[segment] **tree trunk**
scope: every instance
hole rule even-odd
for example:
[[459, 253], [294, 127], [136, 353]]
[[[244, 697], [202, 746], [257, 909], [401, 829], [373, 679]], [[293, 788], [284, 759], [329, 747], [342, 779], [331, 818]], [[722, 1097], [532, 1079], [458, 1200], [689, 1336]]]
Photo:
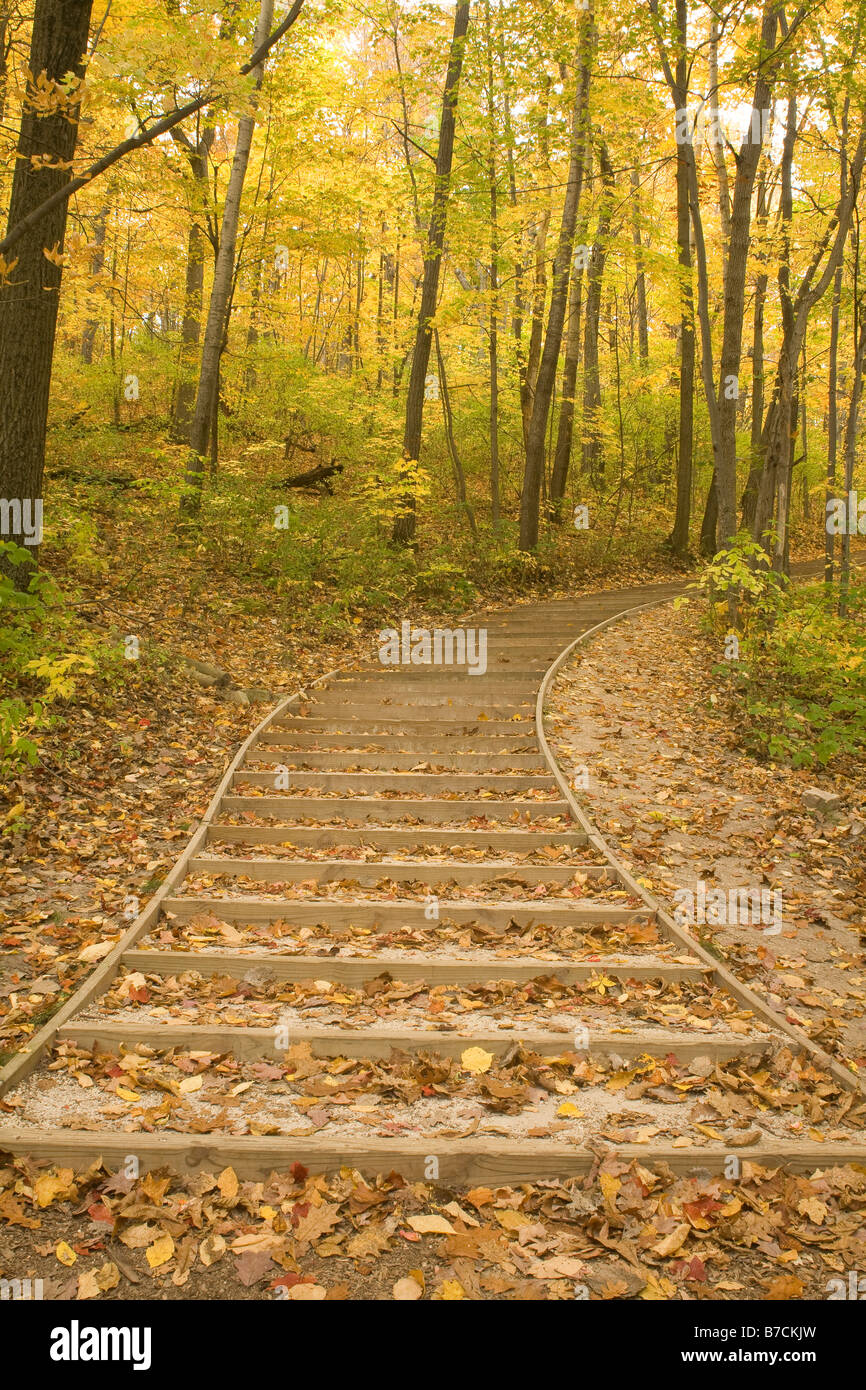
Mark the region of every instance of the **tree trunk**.
[[646, 292], [646, 287], [641, 226], [641, 215], [639, 186], [639, 177], [636, 167], [631, 171], [632, 215], [632, 231], [637, 271], [635, 284], [637, 308], [639, 358], [642, 364], [646, 364], [648, 360], [648, 322]]
[[[690, 529], [694, 431], [694, 389], [695, 343], [691, 253], [689, 173], [686, 146], [678, 143], [676, 174], [678, 263], [680, 275], [680, 347], [679, 426], [676, 478], [676, 508], [671, 544], [674, 555], [683, 558], [688, 554]], [[687, 82], [687, 17], [686, 0], [677, 0], [678, 54], [676, 69], [676, 80], [679, 90], [685, 89]]]
[[[21, 545], [28, 535], [23, 512], [32, 514], [41, 500], [48, 404], [61, 279], [61, 262], [67, 219], [67, 203], [59, 201], [38, 225], [22, 235], [8, 264], [11, 273], [0, 280], [0, 498], [21, 504], [6, 519], [1, 539]], [[71, 73], [81, 79], [88, 38], [92, 0], [37, 0], [32, 29], [27, 96], [40, 78], [47, 81], [57, 103], [53, 114], [43, 115], [39, 97], [23, 106], [6, 228], [10, 233], [20, 222], [70, 181], [69, 161], [73, 158], [77, 141], [80, 97], [74, 81], [68, 90], [61, 86]], [[25, 588], [38, 553], [38, 544], [29, 544], [30, 561], [16, 564], [0, 559], [0, 568]]]
[[588, 268], [584, 334], [583, 407], [583, 442], [581, 470], [595, 478], [600, 460], [604, 472], [600, 428], [600, 416], [602, 404], [599, 358], [599, 333], [603, 279], [607, 255], [612, 201], [610, 196], [613, 184], [613, 175], [606, 147], [603, 143], [600, 147], [600, 161], [603, 189], [602, 200], [594, 243]]
[[488, 350], [490, 379], [489, 402], [491, 520], [494, 527], [498, 526], [500, 519], [499, 403], [498, 358], [499, 260], [498, 195], [496, 156], [496, 130], [493, 52], [490, 0], [485, 0], [484, 16], [487, 57], [488, 173], [490, 212], [490, 290], [488, 328]]
[[[710, 87], [708, 102], [710, 137], [709, 141], [717, 174], [719, 207], [722, 238], [723, 282], [727, 275], [728, 251], [731, 233], [731, 204], [727, 168], [719, 124], [718, 89], [718, 48], [719, 34], [717, 17], [713, 14], [711, 19], [708, 55], [708, 72]], [[681, 33], [685, 25], [680, 25]], [[685, 83], [685, 64], [683, 78]]]
[[578, 70], [570, 143], [569, 172], [554, 270], [548, 325], [538, 376], [530, 425], [521, 502], [519, 544], [520, 550], [531, 551], [536, 547], [538, 538], [540, 495], [545, 459], [545, 439], [566, 312], [574, 238], [583, 171], [591, 55], [595, 31], [591, 9], [584, 18], [577, 56]]
[[[470, 9], [469, 0], [459, 0], [456, 11], [440, 121], [440, 135], [436, 163], [436, 178], [425, 259], [421, 298], [407, 399], [403, 443], [403, 456], [407, 463], [417, 463], [421, 449], [425, 385], [430, 356], [433, 320], [436, 308], [441, 261], [445, 235], [455, 132], [455, 117]], [[392, 533], [394, 544], [408, 545], [414, 539], [416, 520], [414, 495], [408, 493], [403, 496], [401, 510], [395, 518]]]
[[[94, 220], [92, 244], [93, 248], [90, 261], [90, 275], [94, 281], [101, 275], [105, 264], [105, 241], [108, 210], [107, 206], [102, 207]], [[92, 364], [96, 338], [99, 327], [99, 320], [93, 317], [86, 322], [82, 335], [81, 352], [82, 359], [87, 366]]]
[[[550, 518], [558, 525], [562, 519], [562, 506], [570, 467], [573, 443], [577, 371], [579, 364], [583, 274], [582, 263], [575, 254], [572, 259], [565, 355], [562, 373], [561, 402], [550, 490]], [[578, 245], [586, 230], [586, 222], [577, 231]]]
[[731, 216], [731, 230], [728, 253], [728, 270], [725, 282], [725, 301], [718, 398], [718, 456], [716, 464], [720, 541], [725, 546], [737, 531], [737, 461], [736, 452], [737, 398], [731, 394], [732, 385], [739, 381], [744, 313], [745, 282], [750, 241], [752, 195], [764, 134], [764, 113], [770, 110], [771, 92], [767, 73], [770, 68], [769, 57], [774, 51], [779, 14], [776, 0], [766, 0], [761, 26], [761, 51], [768, 56], [759, 68], [755, 84], [749, 124], [739, 152]]
[[[249, 112], [239, 119], [236, 146], [225, 200], [202, 352], [202, 359], [194, 414], [190, 430], [190, 453], [185, 480], [187, 488], [182, 505], [183, 514], [194, 515], [200, 509], [205, 462], [215, 403], [218, 398], [220, 359], [226, 327], [227, 310], [232, 287], [236, 244], [242, 194], [252, 144], [259, 94], [264, 76], [264, 63], [254, 70]], [[261, 0], [254, 42], [254, 52], [268, 38], [275, 0]]]
[[[838, 439], [838, 350], [843, 267], [840, 263], [835, 272], [831, 313], [828, 377], [828, 422], [825, 509], [825, 523], [827, 514], [826, 505], [835, 497]], [[825, 557], [824, 576], [826, 584], [832, 584], [834, 575], [834, 548], [835, 536], [825, 524]], [[843, 156], [843, 171], [846, 165]]]

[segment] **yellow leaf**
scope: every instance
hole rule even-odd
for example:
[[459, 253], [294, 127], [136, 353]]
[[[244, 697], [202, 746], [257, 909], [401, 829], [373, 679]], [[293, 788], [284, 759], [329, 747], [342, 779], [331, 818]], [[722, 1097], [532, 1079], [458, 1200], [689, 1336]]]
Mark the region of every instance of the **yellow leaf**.
[[443, 1301], [456, 1301], [465, 1299], [466, 1295], [462, 1285], [456, 1280], [445, 1280], [437, 1291], [438, 1298]]
[[628, 1086], [635, 1078], [637, 1074], [637, 1070], [629, 1070], [619, 1072], [612, 1076], [606, 1084], [606, 1089], [611, 1092], [616, 1092]]
[[77, 1255], [65, 1241], [60, 1241], [55, 1250], [56, 1257], [64, 1266], [71, 1267], [77, 1260]]
[[32, 1184], [38, 1207], [46, 1207], [59, 1198], [64, 1198], [72, 1196], [75, 1190], [73, 1169], [55, 1169], [41, 1175]]
[[616, 1197], [621, 1186], [620, 1179], [606, 1172], [599, 1173], [599, 1182], [604, 1198], [605, 1204], [611, 1212], [616, 1210]]
[[564, 1102], [558, 1108], [556, 1112], [557, 1116], [568, 1118], [576, 1118], [583, 1117], [584, 1113], [572, 1102]]
[[239, 1181], [232, 1167], [227, 1167], [218, 1177], [218, 1186], [223, 1199], [228, 1202], [232, 1202], [237, 1195], [239, 1188]]
[[511, 1209], [495, 1212], [496, 1218], [505, 1229], [511, 1231], [516, 1231], [525, 1225], [532, 1224], [532, 1218], [525, 1213]]
[[658, 1278], [654, 1275], [650, 1274], [646, 1285], [639, 1295], [642, 1300], [649, 1301], [666, 1301], [676, 1295], [676, 1287], [671, 1281], [665, 1278]]
[[165, 1234], [156, 1240], [145, 1252], [147, 1261], [151, 1268], [158, 1268], [172, 1258], [175, 1248], [174, 1242], [170, 1234]]
[[479, 1047], [470, 1047], [461, 1054], [461, 1062], [463, 1069], [474, 1074], [486, 1073], [491, 1067], [494, 1055]]
[[654, 1252], [662, 1256], [669, 1256], [675, 1253], [681, 1248], [689, 1234], [690, 1227], [688, 1222], [684, 1222], [676, 1227], [673, 1231], [652, 1247]]
[[203, 1079], [201, 1074], [185, 1077], [179, 1084], [179, 1091], [184, 1094], [192, 1093], [202, 1088]]
[[425, 1234], [454, 1234], [454, 1226], [445, 1218], [438, 1215], [422, 1215], [408, 1218], [408, 1224], [415, 1233]]

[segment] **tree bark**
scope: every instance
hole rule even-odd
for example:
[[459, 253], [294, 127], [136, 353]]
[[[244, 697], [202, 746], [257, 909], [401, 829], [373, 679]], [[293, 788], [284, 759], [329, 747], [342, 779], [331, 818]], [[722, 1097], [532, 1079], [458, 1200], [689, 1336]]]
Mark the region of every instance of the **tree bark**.
[[[675, 555], [684, 559], [689, 549], [693, 465], [695, 340], [690, 227], [690, 199], [688, 159], [685, 144], [678, 144], [676, 174], [678, 263], [680, 278], [680, 346], [679, 425], [676, 479], [676, 504], [671, 546]], [[687, 0], [677, 0], [678, 57], [676, 67], [676, 81], [679, 90], [685, 90], [687, 83]]]
[[[77, 142], [80, 95], [74, 83], [68, 93], [61, 85], [67, 77], [82, 78], [91, 16], [91, 0], [37, 0], [31, 39], [28, 83], [25, 91], [9, 207], [7, 236], [15, 232], [16, 253], [7, 264], [10, 274], [0, 279], [0, 498], [34, 505], [41, 501], [48, 405], [62, 269], [61, 262], [67, 219], [67, 202], [59, 199], [37, 227], [19, 234], [23, 223], [34, 211], [70, 183], [69, 167]], [[21, 588], [27, 585], [38, 554], [38, 545], [29, 545], [29, 562], [14, 564], [0, 560], [0, 566]], [[33, 100], [34, 85], [39, 78], [48, 81], [56, 106], [51, 114], [41, 115], [43, 99]], [[0, 539], [22, 545], [26, 527], [12, 512], [7, 530]]]
[[524, 551], [534, 550], [538, 540], [540, 496], [545, 460], [545, 439], [566, 312], [577, 213], [582, 185], [591, 57], [595, 31], [591, 8], [584, 18], [576, 57], [578, 69], [570, 142], [569, 171], [553, 277], [553, 282], [548, 323], [535, 392], [527, 446], [520, 515], [519, 548]]
[[599, 334], [603, 280], [607, 256], [611, 211], [612, 169], [606, 147], [602, 142], [599, 152], [603, 192], [596, 233], [588, 268], [584, 331], [583, 408], [583, 440], [581, 470], [595, 478], [597, 471], [604, 472], [600, 428], [602, 401], [599, 356]]
[[[190, 452], [185, 479], [186, 489], [181, 508], [185, 515], [196, 515], [200, 507], [206, 455], [219, 388], [220, 360], [225, 332], [228, 307], [233, 281], [236, 243], [242, 195], [254, 132], [258, 97], [264, 77], [263, 61], [254, 71], [248, 112], [239, 119], [236, 146], [225, 200], [202, 352], [202, 358], [194, 412], [190, 430]], [[261, 0], [254, 42], [255, 51], [266, 41], [272, 20], [274, 0]]]
[[[425, 258], [421, 297], [407, 398], [402, 456], [408, 464], [418, 463], [421, 449], [425, 387], [430, 357], [433, 321], [437, 302], [439, 278], [446, 228], [455, 132], [455, 118], [470, 10], [469, 0], [459, 0], [456, 10], [450, 53], [443, 96], [436, 166], [436, 177]], [[415, 496], [406, 492], [393, 526], [392, 539], [395, 544], [408, 545], [414, 540], [416, 523]]]

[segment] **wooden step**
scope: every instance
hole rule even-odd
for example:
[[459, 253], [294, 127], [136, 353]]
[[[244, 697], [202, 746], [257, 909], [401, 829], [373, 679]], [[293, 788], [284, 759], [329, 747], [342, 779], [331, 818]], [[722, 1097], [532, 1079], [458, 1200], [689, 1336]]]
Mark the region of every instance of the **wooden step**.
[[412, 737], [401, 734], [330, 734], [325, 731], [314, 733], [287, 730], [273, 726], [262, 733], [254, 746], [258, 748], [266, 747], [287, 750], [309, 750], [319, 752], [357, 750], [380, 753], [386, 753], [392, 750], [400, 754], [411, 754], [433, 759], [436, 755], [453, 756], [460, 754], [481, 755], [487, 753], [498, 758], [513, 754], [520, 756], [537, 754], [538, 746], [534, 730], [522, 738], [488, 737], [482, 734], [469, 738], [447, 732], [426, 738]]
[[[394, 899], [380, 901], [369, 899], [353, 902], [340, 899], [282, 899], [250, 896], [222, 897], [191, 895], [165, 897], [163, 910], [183, 922], [200, 913], [207, 912], [226, 922], [257, 924], [279, 921], [300, 925], [354, 926], [376, 928], [431, 927], [423, 901]], [[614, 926], [654, 921], [654, 913], [647, 907], [618, 906], [590, 900], [528, 902], [521, 900], [490, 903], [450, 900], [440, 905], [440, 920], [444, 922], [497, 924], [505, 930], [512, 921], [519, 926], [538, 924], [590, 925], [602, 923]]]
[[461, 821], [477, 817], [485, 817], [507, 823], [514, 814], [536, 818], [562, 817], [564, 828], [572, 826], [569, 804], [561, 800], [529, 800], [516, 798], [512, 800], [474, 799], [446, 801], [427, 799], [352, 798], [294, 797], [284, 794], [264, 796], [225, 795], [221, 804], [224, 813], [252, 812], [261, 815], [275, 815], [285, 820], [295, 817], [329, 820], [336, 817], [351, 821], [368, 820], [388, 824], [405, 816], [417, 817], [420, 821], [430, 823]]
[[[555, 791], [558, 786], [548, 772], [537, 775], [479, 774], [434, 774], [402, 772], [340, 773], [316, 772], [304, 773], [291, 771], [288, 775], [290, 786], [287, 791], [306, 788], [339, 791], [354, 795], [386, 790], [432, 794], [438, 791], [453, 791], [469, 796], [485, 790], [510, 795], [527, 790]], [[273, 788], [276, 774], [272, 772], [257, 772], [241, 768], [232, 775], [232, 785], [236, 787], [241, 784]]]
[[474, 884], [491, 888], [517, 880], [530, 884], [550, 884], [564, 887], [573, 882], [576, 874], [591, 880], [602, 878], [607, 872], [605, 865], [587, 864], [548, 865], [508, 864], [482, 861], [470, 863], [428, 860], [395, 860], [365, 861], [352, 859], [308, 860], [197, 855], [189, 861], [189, 873], [216, 876], [244, 877], [262, 882], [288, 883], [312, 880], [319, 883], [351, 880], [362, 886], [373, 886], [384, 879], [399, 882]]
[[[120, 1171], [133, 1151], [143, 1171], [169, 1169], [177, 1172], [218, 1174], [230, 1166], [241, 1180], [265, 1181], [273, 1171], [287, 1172], [295, 1162], [312, 1172], [335, 1173], [344, 1168], [358, 1170], [372, 1179], [376, 1174], [397, 1172], [407, 1181], [432, 1181], [431, 1158], [435, 1160], [435, 1179], [446, 1185], [507, 1185], [586, 1176], [597, 1170], [598, 1154], [582, 1145], [523, 1138], [516, 1143], [495, 1135], [450, 1139], [435, 1136], [387, 1138], [374, 1137], [353, 1143], [321, 1136], [262, 1136], [194, 1135], [172, 1132], [79, 1131], [63, 1128], [41, 1129], [8, 1126], [0, 1129], [0, 1148], [16, 1156], [37, 1153], [47, 1162], [79, 1172], [102, 1158], [109, 1167]], [[866, 1165], [866, 1144], [786, 1142], [767, 1139], [742, 1150], [743, 1158], [768, 1169], [784, 1168], [796, 1174], [851, 1164]], [[609, 1153], [626, 1167], [633, 1162], [666, 1167], [681, 1177], [700, 1170], [723, 1176], [738, 1145], [728, 1144], [674, 1148], [669, 1144], [611, 1146]]]
[[540, 751], [530, 755], [520, 754], [492, 756], [451, 753], [416, 755], [411, 754], [363, 752], [339, 753], [330, 751], [314, 752], [299, 750], [293, 753], [285, 749], [274, 749], [273, 745], [254, 745], [249, 751], [244, 767], [254, 763], [310, 769], [322, 768], [330, 771], [351, 770], [362, 767], [371, 771], [423, 772], [423, 764], [427, 762], [463, 773], [503, 772], [529, 770], [537, 770], [540, 775], [549, 778], [549, 769], [542, 763]]
[[654, 980], [695, 983], [709, 978], [713, 969], [698, 962], [692, 965], [664, 960], [654, 963], [624, 959], [617, 962], [576, 963], [536, 958], [493, 959], [488, 957], [466, 960], [446, 956], [406, 958], [299, 955], [286, 956], [256, 952], [244, 954], [203, 950], [186, 951], [135, 949], [125, 952], [121, 960], [129, 970], [172, 976], [194, 969], [207, 978], [216, 974], [242, 980], [251, 972], [280, 981], [322, 979], [346, 985], [361, 985], [385, 975], [396, 981], [411, 983], [422, 981], [430, 985], [485, 983], [489, 981], [523, 983], [552, 976], [564, 984], [579, 983], [601, 975], [620, 980]]
[[[572, 1031], [540, 1031], [519, 1027], [498, 1031], [459, 1032], [454, 1030], [392, 1028], [382, 1030], [285, 1024], [291, 1046], [305, 1042], [318, 1057], [388, 1058], [393, 1051], [433, 1053], [443, 1057], [459, 1057], [468, 1047], [478, 1047], [501, 1058], [517, 1043], [540, 1056], [556, 1056], [576, 1051], [574, 1033], [585, 1026], [577, 1016]], [[65, 1024], [58, 1030], [58, 1041], [68, 1040], [81, 1047], [131, 1051], [141, 1045], [160, 1050], [177, 1049], [229, 1053], [240, 1061], [268, 1060], [285, 1055], [285, 1049], [277, 1046], [278, 1027], [154, 1023], [143, 1017], [131, 1023], [116, 1023], [105, 1017], [96, 1022], [77, 1021]], [[589, 1028], [589, 1047], [580, 1051], [591, 1057], [619, 1056], [626, 1060], [644, 1056], [661, 1058], [673, 1057], [682, 1064], [703, 1056], [719, 1062], [764, 1052], [771, 1043], [771, 1035], [750, 1037], [720, 1032], [716, 1034], [643, 1029], [630, 1032]]]
[[378, 720], [388, 717], [419, 722], [423, 719], [427, 723], [471, 723], [484, 716], [488, 721], [509, 722], [516, 717], [528, 722], [534, 720], [535, 704], [528, 701], [503, 703], [488, 702], [482, 694], [478, 699], [419, 695], [400, 699], [358, 700], [333, 696], [302, 704], [301, 708], [314, 718], [338, 719], [344, 710], [354, 718]]
[[476, 737], [495, 738], [535, 737], [535, 714], [505, 720], [461, 716], [453, 718], [428, 717], [422, 718], [387, 714], [382, 717], [356, 717], [352, 714], [337, 715], [327, 717], [301, 716], [288, 716], [274, 721], [270, 726], [271, 731], [334, 733], [365, 737], [381, 733], [400, 737], [406, 734], [436, 739]]
[[531, 852], [547, 846], [577, 848], [587, 844], [587, 836], [582, 832], [431, 829], [427, 827], [385, 830], [345, 829], [338, 827], [315, 828], [286, 826], [238, 826], [210, 825], [207, 834], [207, 843], [229, 843], [254, 845], [291, 843], [296, 846], [322, 848], [329, 846], [364, 845], [383, 851], [420, 845], [431, 847], [466, 847], [486, 850], [494, 859], [497, 851]]

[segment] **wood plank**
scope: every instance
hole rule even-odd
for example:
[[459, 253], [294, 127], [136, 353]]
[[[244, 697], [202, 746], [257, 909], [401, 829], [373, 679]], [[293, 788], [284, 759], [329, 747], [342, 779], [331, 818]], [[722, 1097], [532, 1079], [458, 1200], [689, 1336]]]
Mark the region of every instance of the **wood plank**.
[[377, 957], [316, 956], [284, 956], [253, 951], [249, 954], [201, 950], [179, 951], [132, 949], [124, 954], [123, 963], [129, 970], [168, 975], [195, 969], [205, 976], [216, 974], [242, 979], [251, 969], [281, 981], [324, 979], [357, 986], [386, 974], [396, 981], [465, 985], [493, 981], [526, 982], [550, 975], [565, 984], [580, 983], [601, 974], [620, 980], [660, 980], [696, 983], [706, 979], [712, 970], [706, 965], [689, 965], [661, 960], [657, 964], [622, 960], [616, 964], [605, 962], [582, 963], [537, 958], [459, 959], [445, 955], [392, 959], [380, 953]]
[[[500, 1136], [473, 1135], [461, 1141], [434, 1136], [393, 1139], [370, 1138], [361, 1143], [316, 1136], [268, 1136], [186, 1135], [164, 1130], [158, 1133], [56, 1129], [44, 1130], [12, 1126], [0, 1128], [0, 1149], [15, 1155], [36, 1154], [45, 1160], [80, 1171], [101, 1158], [110, 1169], [120, 1170], [131, 1152], [138, 1158], [142, 1172], [169, 1166], [173, 1171], [218, 1173], [230, 1166], [242, 1180], [265, 1180], [273, 1171], [286, 1172], [297, 1162], [313, 1173], [334, 1173], [347, 1166], [370, 1176], [398, 1172], [408, 1181], [431, 1181], [430, 1157], [436, 1160], [439, 1181], [451, 1185], [507, 1185], [590, 1174], [599, 1160], [587, 1147], [533, 1139], [511, 1142]], [[821, 1168], [866, 1163], [866, 1145], [851, 1143], [790, 1143], [768, 1140], [741, 1150], [743, 1158], [767, 1168], [807, 1174]], [[612, 1145], [608, 1152], [621, 1163], [663, 1164], [682, 1177], [699, 1170], [722, 1175], [736, 1145], [676, 1148], [670, 1146]]]
[[247, 796], [233, 794], [224, 797], [221, 808], [224, 813], [250, 812], [261, 815], [276, 815], [287, 821], [292, 818], [382, 822], [386, 825], [405, 817], [432, 824], [483, 817], [508, 826], [513, 816], [536, 818], [563, 817], [563, 824], [571, 828], [570, 809], [565, 801], [536, 801], [517, 798], [505, 801], [471, 799], [448, 801], [430, 799], [342, 798], [291, 797], [287, 795]]
[[364, 749], [368, 751], [387, 752], [391, 750], [430, 757], [438, 753], [452, 755], [465, 753], [478, 755], [488, 752], [494, 756], [538, 754], [534, 728], [522, 738], [489, 737], [480, 734], [474, 738], [467, 738], [459, 733], [452, 734], [448, 732], [426, 738], [410, 737], [404, 734], [341, 734], [284, 730], [280, 728], [263, 734], [256, 747], [308, 749], [322, 752]]
[[[480, 1047], [500, 1058], [517, 1042], [541, 1056], [556, 1056], [576, 1051], [574, 1034], [517, 1027], [499, 1032], [467, 1032], [398, 1028], [378, 1032], [369, 1027], [358, 1029], [291, 1024], [286, 1027], [290, 1044], [308, 1043], [316, 1057], [388, 1058], [393, 1051], [434, 1053], [444, 1057], [458, 1057], [469, 1047]], [[141, 1044], [151, 1048], [229, 1053], [240, 1061], [265, 1060], [285, 1056], [285, 1049], [276, 1046], [278, 1028], [239, 1027], [226, 1025], [161, 1024], [142, 1018], [134, 1023], [114, 1023], [105, 1018], [95, 1022], [68, 1021], [58, 1032], [58, 1041], [68, 1040], [88, 1049], [97, 1043], [102, 1050], [134, 1049]], [[719, 1061], [764, 1053], [772, 1043], [771, 1035], [751, 1038], [729, 1033], [708, 1034], [642, 1029], [630, 1033], [589, 1028], [589, 1046], [578, 1051], [596, 1057], [615, 1055], [628, 1059], [646, 1056], [662, 1059], [673, 1056], [682, 1064], [703, 1056]], [[576, 1017], [574, 1030], [586, 1026]]]
[[413, 718], [408, 715], [385, 715], [362, 717], [338, 713], [325, 717], [297, 716], [276, 721], [273, 729], [298, 732], [344, 733], [348, 735], [357, 733], [364, 736], [380, 733], [401, 736], [408, 734], [429, 738], [444, 739], [482, 736], [486, 739], [497, 737], [511, 738], [518, 737], [535, 738], [535, 722], [530, 716], [502, 720], [461, 716], [455, 719]]
[[496, 857], [495, 852], [519, 851], [527, 853], [547, 846], [577, 848], [587, 844], [587, 837], [581, 832], [558, 831], [441, 829], [424, 826], [386, 830], [346, 829], [338, 826], [319, 828], [288, 826], [243, 826], [209, 825], [207, 831], [207, 843], [230, 843], [252, 845], [291, 843], [297, 846], [323, 848], [328, 846], [363, 845], [382, 850], [417, 846], [442, 847], [456, 846], [491, 850], [491, 857]]
[[293, 767], [301, 770], [356, 771], [360, 768], [375, 772], [415, 772], [419, 775], [430, 775], [423, 770], [424, 762], [446, 768], [455, 773], [503, 773], [529, 771], [546, 780], [550, 774], [540, 760], [540, 754], [468, 754], [452, 750], [436, 754], [428, 752], [418, 755], [391, 752], [359, 751], [354, 752], [291, 750], [284, 748], [275, 749], [273, 745], [256, 745], [250, 751], [246, 765], [256, 764]]
[[[423, 902], [415, 900], [381, 900], [301, 899], [285, 900], [274, 897], [252, 897], [174, 896], [163, 901], [164, 910], [183, 922], [200, 912], [214, 913], [222, 921], [259, 923], [283, 920], [299, 925], [329, 924], [333, 925], [430, 927]], [[450, 900], [440, 904], [440, 920], [461, 924], [475, 922], [498, 926], [504, 930], [513, 922], [519, 926], [538, 924], [592, 925], [603, 923], [615, 926], [653, 920], [653, 911], [647, 907], [622, 907], [577, 900], [568, 903], [512, 901], [490, 904], [473, 901]]]
[[[532, 790], [555, 790], [555, 784], [549, 772], [540, 772], [536, 775], [522, 774], [431, 774], [404, 772], [382, 773], [328, 773], [323, 771], [309, 773], [289, 772], [291, 787], [341, 791], [362, 794], [369, 787], [371, 791], [392, 790], [424, 793], [436, 791], [472, 792], [483, 790], [510, 793]], [[233, 773], [233, 786], [247, 783], [254, 786], [273, 787], [276, 775], [272, 772], [256, 772], [243, 767]]]
[[189, 872], [218, 876], [245, 877], [262, 882], [280, 883], [312, 880], [323, 883], [350, 879], [363, 886], [372, 886], [384, 879], [400, 882], [483, 884], [491, 886], [516, 880], [534, 884], [540, 883], [567, 886], [578, 872], [591, 880], [605, 876], [606, 866], [594, 864], [547, 865], [512, 865], [479, 861], [471, 863], [419, 859], [411, 862], [400, 860], [364, 861], [351, 859], [313, 860], [293, 860], [285, 858], [246, 858], [198, 854], [189, 862]]

